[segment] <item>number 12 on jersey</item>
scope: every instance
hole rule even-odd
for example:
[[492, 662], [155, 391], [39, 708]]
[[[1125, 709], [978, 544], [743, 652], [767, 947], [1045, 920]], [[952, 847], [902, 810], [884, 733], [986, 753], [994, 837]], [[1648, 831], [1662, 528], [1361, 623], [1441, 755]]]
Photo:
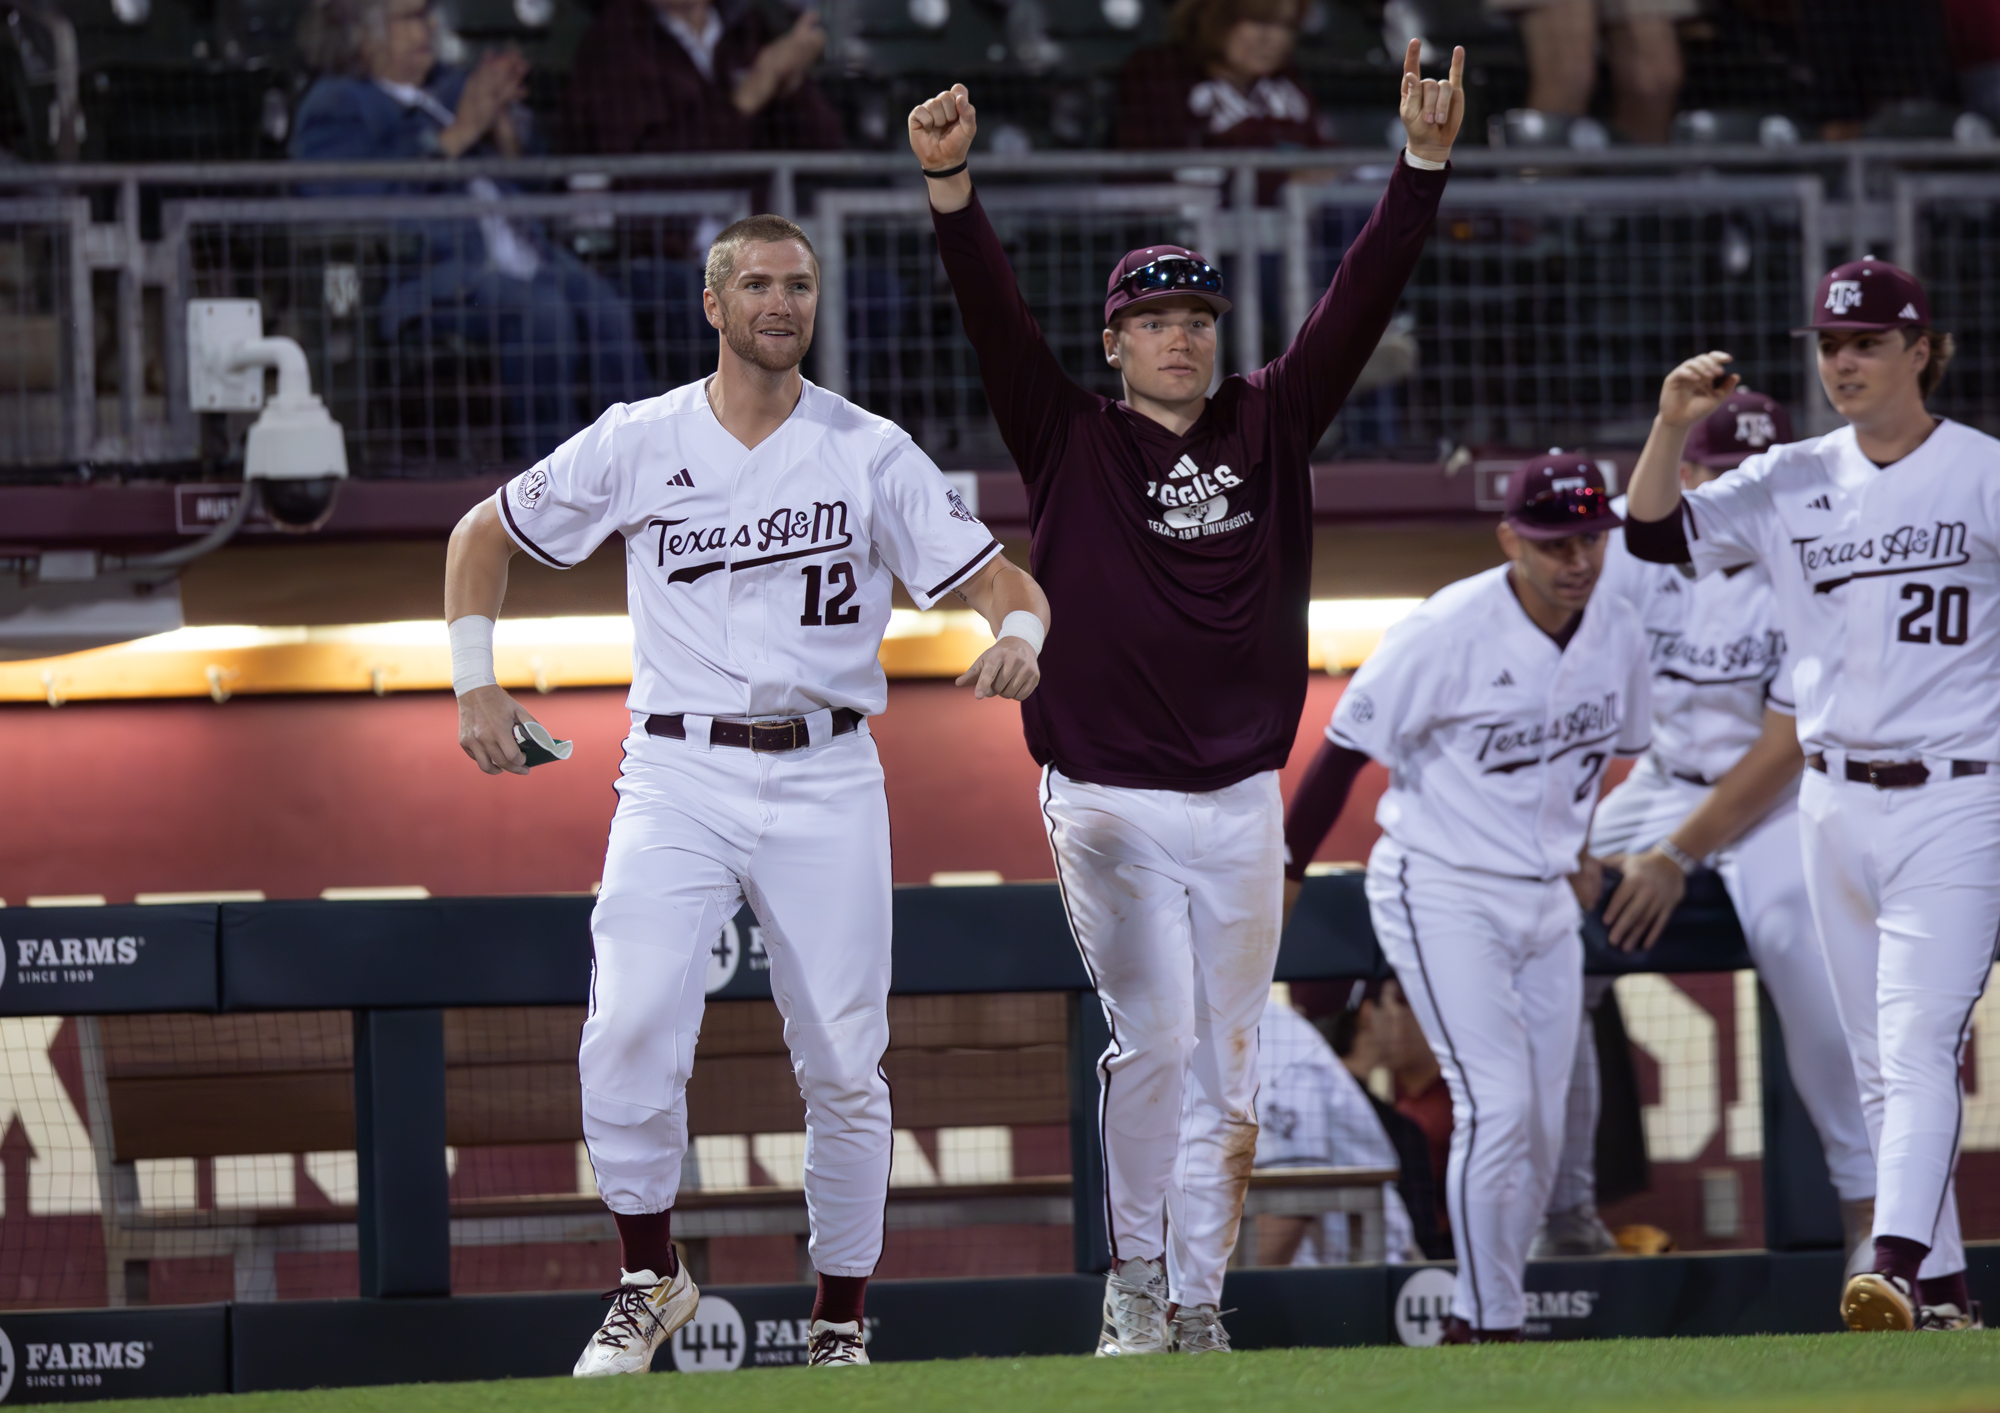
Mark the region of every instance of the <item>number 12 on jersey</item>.
[[844, 625], [858, 623], [860, 615], [860, 606], [847, 603], [857, 591], [851, 562], [839, 561], [824, 569], [825, 587], [843, 586], [825, 605], [822, 617], [822, 565], [807, 565], [800, 570], [805, 581], [803, 612], [800, 621], [802, 626]]

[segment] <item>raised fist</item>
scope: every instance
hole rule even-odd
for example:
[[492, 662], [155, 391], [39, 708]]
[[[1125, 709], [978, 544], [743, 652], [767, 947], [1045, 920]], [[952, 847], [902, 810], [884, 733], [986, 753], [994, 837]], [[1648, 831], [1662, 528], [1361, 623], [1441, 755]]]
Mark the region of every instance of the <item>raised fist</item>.
[[913, 108], [909, 116], [909, 139], [912, 150], [923, 169], [934, 171], [948, 169], [965, 161], [976, 132], [976, 113], [964, 84], [954, 84], [950, 89]]

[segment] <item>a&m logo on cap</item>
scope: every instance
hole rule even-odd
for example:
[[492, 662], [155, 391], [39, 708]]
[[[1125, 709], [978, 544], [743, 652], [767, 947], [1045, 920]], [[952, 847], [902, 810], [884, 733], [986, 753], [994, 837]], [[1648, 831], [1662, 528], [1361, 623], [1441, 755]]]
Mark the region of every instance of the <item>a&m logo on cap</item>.
[[1753, 448], [1762, 449], [1774, 443], [1778, 439], [1772, 416], [1768, 412], [1757, 411], [1737, 413], [1736, 441]]
[[1863, 301], [1861, 284], [1859, 280], [1836, 280], [1830, 282], [1824, 308], [1839, 316], [1860, 307]]

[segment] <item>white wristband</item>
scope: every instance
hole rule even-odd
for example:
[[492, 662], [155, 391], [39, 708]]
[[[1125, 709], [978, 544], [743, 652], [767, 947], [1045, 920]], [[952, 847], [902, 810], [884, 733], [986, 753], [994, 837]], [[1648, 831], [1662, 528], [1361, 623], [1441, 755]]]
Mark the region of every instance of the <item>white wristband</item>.
[[1404, 151], [1404, 156], [1409, 166], [1415, 169], [1429, 171], [1439, 171], [1447, 169], [1448, 162], [1423, 158], [1416, 155], [1406, 147]]
[[1026, 642], [1038, 656], [1045, 641], [1046, 630], [1038, 617], [1029, 611], [1017, 610], [1009, 613], [1004, 617], [996, 638], [1015, 637]]
[[494, 620], [478, 615], [466, 615], [452, 621], [448, 627], [452, 656], [452, 683], [455, 694], [461, 696], [480, 687], [497, 685], [493, 653]]

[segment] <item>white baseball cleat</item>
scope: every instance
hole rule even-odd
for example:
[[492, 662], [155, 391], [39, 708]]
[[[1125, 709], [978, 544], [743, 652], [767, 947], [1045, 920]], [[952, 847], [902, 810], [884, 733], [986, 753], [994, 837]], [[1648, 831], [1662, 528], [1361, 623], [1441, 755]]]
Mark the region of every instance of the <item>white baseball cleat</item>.
[[572, 1370], [577, 1378], [649, 1372], [656, 1349], [695, 1314], [700, 1294], [683, 1263], [671, 1279], [662, 1281], [653, 1271], [621, 1272], [621, 1284], [604, 1296], [612, 1306], [599, 1331], [591, 1339]]
[[865, 1350], [862, 1327], [859, 1321], [836, 1323], [816, 1319], [810, 1327], [808, 1349], [808, 1365], [815, 1367], [834, 1367], [868, 1365], [870, 1361]]
[[1972, 1300], [1969, 1310], [1962, 1310], [1954, 1303], [1946, 1302], [1921, 1306], [1916, 1326], [1919, 1331], [1934, 1332], [1959, 1332], [1985, 1329], [1980, 1301]]
[[1098, 1357], [1164, 1353], [1171, 1349], [1167, 1325], [1168, 1287], [1163, 1259], [1131, 1258], [1115, 1266], [1108, 1276], [1103, 1308], [1103, 1325], [1096, 1351]]
[[1575, 1258], [1613, 1254], [1619, 1250], [1617, 1240], [1601, 1220], [1593, 1204], [1587, 1203], [1548, 1215], [1534, 1239], [1530, 1252], [1530, 1259]]
[[1203, 1304], [1194, 1306], [1180, 1306], [1172, 1317], [1173, 1347], [1179, 1352], [1191, 1354], [1232, 1352], [1229, 1337], [1219, 1318], [1220, 1313], [1214, 1304]]

